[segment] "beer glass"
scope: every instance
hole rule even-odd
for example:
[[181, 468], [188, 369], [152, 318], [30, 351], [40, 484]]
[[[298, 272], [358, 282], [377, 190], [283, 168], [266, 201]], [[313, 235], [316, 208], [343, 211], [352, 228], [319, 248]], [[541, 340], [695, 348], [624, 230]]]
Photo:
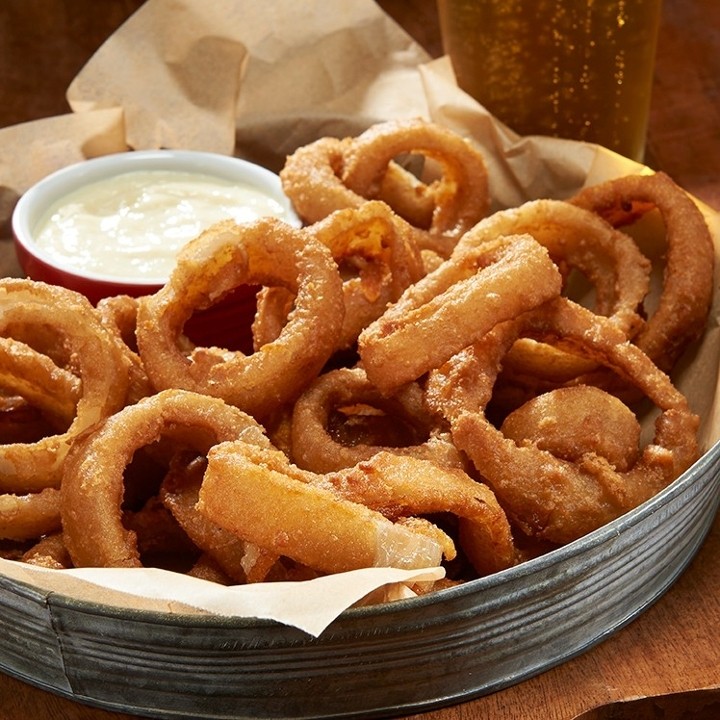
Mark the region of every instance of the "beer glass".
[[451, 60], [459, 85], [495, 116], [521, 135], [550, 135], [597, 143], [638, 161], [643, 158], [650, 106], [653, 71], [662, 0], [438, 0], [438, 10], [444, 50]]

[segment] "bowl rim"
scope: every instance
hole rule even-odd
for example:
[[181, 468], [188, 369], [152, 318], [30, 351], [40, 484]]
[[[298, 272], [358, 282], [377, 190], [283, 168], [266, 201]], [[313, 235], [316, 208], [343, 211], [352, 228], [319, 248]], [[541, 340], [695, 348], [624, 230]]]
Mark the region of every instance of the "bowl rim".
[[284, 207], [285, 221], [298, 228], [302, 225], [289, 199], [283, 191], [279, 175], [264, 166], [239, 157], [206, 151], [195, 150], [157, 149], [153, 150], [127, 150], [78, 161], [54, 171], [40, 179], [23, 193], [16, 204], [11, 217], [12, 236], [17, 249], [58, 272], [85, 282], [153, 288], [163, 284], [168, 278], [149, 277], [145, 278], [127, 277], [81, 270], [71, 264], [52, 257], [34, 241], [34, 228], [52, 204], [81, 187], [110, 177], [140, 170], [175, 170], [199, 173], [227, 180], [240, 180], [267, 192]]

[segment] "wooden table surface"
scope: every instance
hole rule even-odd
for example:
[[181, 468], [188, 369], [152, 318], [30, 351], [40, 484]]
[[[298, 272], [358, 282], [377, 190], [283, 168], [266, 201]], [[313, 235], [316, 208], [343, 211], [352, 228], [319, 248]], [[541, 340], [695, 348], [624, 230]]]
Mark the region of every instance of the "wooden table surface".
[[[689, 569], [659, 601], [634, 622], [585, 654], [523, 683], [485, 697], [412, 718], [418, 720], [465, 720], [486, 718], [494, 720], [588, 720], [720, 718], [720, 647], [716, 629], [720, 623], [720, 520], [716, 522], [706, 542]], [[694, 195], [720, 211], [720, 4], [715, 0], [665, 0], [664, 17], [660, 35], [646, 164], [665, 171]], [[0, 127], [67, 112], [64, 90], [89, 56], [120, 23], [141, 4], [143, 0], [1, 0], [0, 5]], [[0, 675], [0, 720], [119, 720], [130, 716], [98, 710], [44, 692], [12, 678]], [[434, 56], [441, 53], [434, 0], [378, 0], [379, 4]], [[692, 690], [691, 694], [667, 695]]]

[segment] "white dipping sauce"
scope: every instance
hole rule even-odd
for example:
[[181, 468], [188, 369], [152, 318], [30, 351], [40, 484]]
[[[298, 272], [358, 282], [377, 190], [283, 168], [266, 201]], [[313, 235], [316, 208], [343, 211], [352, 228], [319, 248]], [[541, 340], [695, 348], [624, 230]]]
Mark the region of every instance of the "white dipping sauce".
[[281, 204], [258, 189], [208, 175], [177, 171], [152, 170], [129, 172], [85, 186], [69, 194], [50, 208], [39, 228], [36, 239], [38, 247], [64, 265], [89, 273], [120, 278], [164, 282], [173, 269], [178, 251], [182, 246], [217, 221], [231, 219], [239, 223], [251, 221], [262, 216], [274, 216], [285, 220], [286, 212]]

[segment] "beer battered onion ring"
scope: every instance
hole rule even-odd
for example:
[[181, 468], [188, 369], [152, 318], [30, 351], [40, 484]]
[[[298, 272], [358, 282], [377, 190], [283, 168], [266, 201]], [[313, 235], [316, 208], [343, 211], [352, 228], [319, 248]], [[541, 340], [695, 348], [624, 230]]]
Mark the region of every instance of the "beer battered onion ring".
[[579, 385], [550, 390], [533, 398], [511, 413], [503, 420], [500, 430], [507, 437], [519, 444], [530, 442], [558, 457], [571, 461], [579, 461], [585, 453], [592, 452], [605, 458], [619, 471], [626, 471], [635, 464], [639, 455], [641, 427], [636, 416], [628, 406], [617, 397], [596, 387], [587, 385]]
[[[328, 247], [343, 276], [343, 292], [345, 312], [343, 326], [337, 345], [339, 349], [345, 349], [354, 344], [360, 331], [368, 324], [382, 314], [389, 303], [397, 300], [405, 289], [424, 275], [421, 255], [412, 237], [411, 228], [383, 203], [371, 200], [360, 207], [333, 212], [330, 216], [306, 229], [315, 238]], [[294, 301], [293, 295], [285, 287], [262, 288], [258, 296], [258, 306], [253, 328], [254, 347], [258, 348], [276, 339], [284, 326]]]
[[[649, 290], [651, 264], [632, 239], [592, 212], [559, 200], [542, 199], [528, 202], [519, 207], [497, 212], [479, 223], [459, 240], [457, 252], [480, 245], [500, 235], [527, 233], [549, 250], [550, 256], [566, 274], [575, 268], [590, 282], [594, 292], [592, 309], [598, 314], [607, 316], [631, 339], [642, 329], [644, 321], [639, 311]], [[526, 338], [517, 341], [505, 359], [505, 364], [512, 372], [527, 375], [534, 380], [544, 378], [560, 383], [592, 370], [595, 363]]]
[[703, 333], [713, 295], [714, 249], [709, 229], [700, 211], [691, 198], [663, 172], [651, 175], [631, 175], [604, 182], [581, 190], [570, 202], [580, 207], [594, 211], [615, 226], [627, 225], [657, 208], [665, 225], [666, 235], [665, 265], [659, 303], [634, 341], [662, 370], [669, 371], [685, 348]]
[[269, 444], [261, 427], [249, 415], [217, 398], [182, 390], [165, 390], [122, 409], [76, 440], [66, 458], [61, 489], [62, 524], [67, 548], [75, 566], [120, 567], [137, 567], [141, 565], [135, 533], [125, 528], [122, 522], [122, 508], [125, 470], [137, 450], [161, 439], [176, 439], [180, 445], [203, 455], [216, 443], [241, 437], [252, 443]]
[[300, 469], [290, 463], [282, 452], [274, 448], [262, 448], [238, 441], [217, 444], [208, 454], [208, 464], [200, 490], [198, 509], [213, 522], [251, 543], [323, 572], [333, 573], [368, 567], [396, 567], [410, 569], [438, 566], [443, 555], [451, 559], [455, 557], [455, 548], [450, 538], [432, 524], [415, 518], [393, 522], [360, 502], [348, 500], [330, 484], [321, 482], [322, 477]]
[[326, 475], [325, 480], [346, 498], [362, 503], [391, 517], [400, 514], [413, 516], [432, 515], [436, 513], [451, 513], [459, 518], [459, 543], [480, 577], [508, 568], [517, 562], [517, 554], [507, 516], [492, 492], [485, 484], [475, 481], [459, 468], [440, 467], [434, 462], [418, 457], [404, 457], [382, 450], [368, 460], [346, 469]]
[[[51, 328], [60, 335], [79, 375], [79, 389], [73, 417], [63, 432], [45, 437], [33, 443], [16, 443], [0, 445], [0, 487], [6, 491], [24, 493], [59, 486], [63, 461], [71, 443], [82, 431], [111, 414], [121, 407], [125, 399], [128, 369], [120, 350], [112, 337], [102, 326], [94, 309], [84, 297], [67, 289], [25, 279], [5, 279], [0, 282], [0, 334], [12, 326], [24, 328], [24, 341], [32, 327]], [[59, 367], [54, 370], [49, 363], [43, 363], [44, 383], [66, 386], [73, 384]], [[41, 382], [40, 359], [35, 356], [33, 382]], [[66, 404], [62, 414], [69, 408]]]
[[[285, 192], [292, 199], [295, 210], [306, 224], [315, 224], [337, 210], [362, 207], [369, 200], [345, 186], [342, 179], [345, 151], [351, 146], [352, 138], [339, 139], [331, 137], [323, 137], [297, 149], [287, 158], [280, 175]], [[430, 226], [434, 209], [434, 199], [426, 191], [426, 186], [413, 175], [395, 162], [389, 162], [378, 197], [415, 228], [426, 228]]]
[[211, 522], [197, 510], [199, 492], [206, 464], [205, 457], [185, 458], [177, 455], [173, 461], [160, 489], [159, 497], [164, 507], [168, 509], [179, 525], [196, 546], [203, 551], [204, 557], [211, 559], [233, 583], [259, 582], [265, 580], [269, 572], [278, 559], [276, 555], [252, 546], [235, 535]]
[[[635, 507], [664, 488], [698, 458], [696, 434], [700, 419], [690, 411], [686, 399], [640, 349], [626, 340], [622, 332], [609, 321], [564, 298], [558, 298], [537, 311], [498, 326], [472, 346], [464, 350], [430, 375], [426, 391], [429, 406], [438, 411], [450, 422], [453, 441], [468, 455], [510, 516], [526, 534], [557, 543], [567, 543], [603, 525]], [[610, 368], [639, 389], [660, 410], [653, 440], [642, 449], [638, 461], [626, 471], [617, 470], [607, 459], [590, 450], [574, 462], [558, 457], [530, 442], [517, 443], [506, 436], [487, 419], [485, 412], [504, 356], [517, 338], [522, 336], [562, 343]]]
[[[459, 517], [461, 546], [481, 576], [514, 565], [517, 557], [508, 520], [490, 489], [457, 469], [441, 468], [431, 461], [381, 451], [368, 460], [334, 473], [320, 474], [299, 470], [278, 450], [250, 446], [240, 441], [215, 446], [208, 455], [208, 466], [201, 487], [199, 509], [215, 522], [253, 543], [265, 547], [324, 572], [336, 572], [370, 566], [424, 567], [439, 563], [438, 549], [451, 560], [457, 552], [447, 536], [420, 516], [446, 512]], [[262, 507], [275, 509], [261, 512]]]
[[[280, 175], [284, 190], [305, 223], [315, 223], [335, 210], [361, 206], [366, 200], [382, 200], [415, 228], [420, 249], [429, 249], [447, 258], [461, 234], [487, 214], [489, 207], [488, 174], [483, 156], [470, 142], [452, 131], [421, 119], [407, 119], [377, 123], [355, 138], [323, 138], [300, 148], [287, 158]], [[413, 155], [420, 156], [437, 164], [437, 176], [423, 181], [397, 163], [396, 158]]]
[[[416, 383], [401, 388], [394, 396], [385, 397], [370, 383], [362, 367], [333, 369], [320, 375], [294, 404], [291, 425], [291, 455], [294, 462], [302, 468], [318, 473], [325, 473], [350, 467], [383, 451], [429, 459], [440, 465], [462, 467], [463, 462], [459, 454], [448, 438], [435, 427], [425, 411], [422, 390]], [[345, 410], [348, 415], [362, 415], [363, 411], [383, 415], [382, 432], [370, 438], [358, 433], [347, 442], [331, 429], [333, 413]], [[394, 436], [408, 444], [397, 446], [389, 445], [388, 423], [395, 429]]]
[[[180, 388], [221, 398], [256, 417], [266, 416], [282, 405], [295, 399], [309, 379], [318, 374], [336, 347], [344, 316], [341, 278], [329, 250], [309, 235], [274, 218], [263, 218], [241, 226], [229, 221], [216, 224], [183, 247], [168, 282], [157, 293], [139, 299], [136, 331], [140, 356], [150, 379], [156, 389]], [[193, 346], [183, 334], [184, 325], [196, 309], [205, 309], [242, 284], [280, 286], [288, 288], [296, 297], [294, 307], [283, 330], [277, 338], [249, 356], [241, 352]]]
[[[8, 338], [0, 337], [0, 387], [4, 394], [21, 396], [32, 406], [40, 410], [52, 426], [65, 429], [70, 425], [75, 414], [77, 402], [80, 395], [81, 384], [78, 378], [69, 371], [58, 367], [49, 357], [35, 350], [24, 343]], [[0, 487], [5, 479], [0, 478]]]
[[419, 154], [438, 163], [441, 171], [438, 178], [427, 184], [413, 187], [414, 194], [426, 194], [433, 198], [434, 210], [427, 232], [434, 237], [443, 237], [455, 241], [487, 214], [490, 205], [487, 169], [483, 157], [466, 139], [444, 127], [418, 119], [407, 119], [375, 124], [354, 139], [344, 153], [343, 181], [346, 186], [367, 199], [381, 197], [383, 182], [389, 165], [397, 156]]
[[368, 378], [382, 393], [389, 394], [397, 388], [420, 377], [481, 337], [497, 323], [510, 319], [560, 294], [562, 280], [559, 270], [549, 257], [547, 250], [529, 235], [512, 235], [463, 249], [412, 286], [379, 318], [363, 330], [358, 341], [359, 353]]

